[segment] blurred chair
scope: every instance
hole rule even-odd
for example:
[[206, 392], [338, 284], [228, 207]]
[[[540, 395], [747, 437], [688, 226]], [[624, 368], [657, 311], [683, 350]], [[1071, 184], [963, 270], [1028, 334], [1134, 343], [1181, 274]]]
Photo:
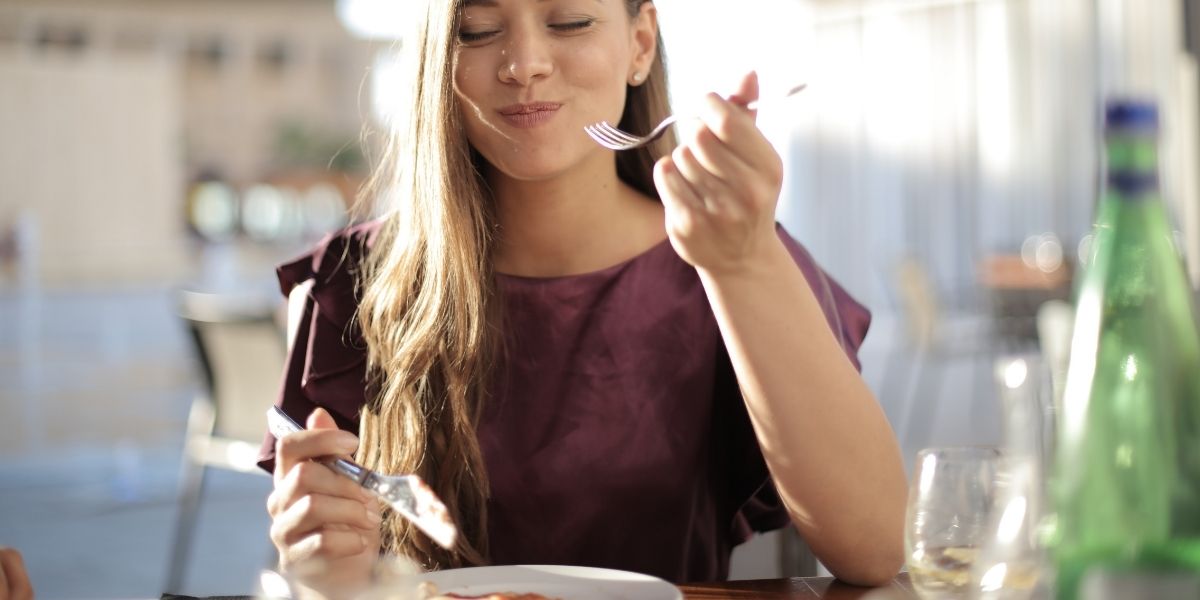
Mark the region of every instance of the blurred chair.
[[[899, 263], [893, 277], [905, 329], [901, 343], [897, 344], [887, 362], [883, 378], [884, 391], [899, 390], [903, 395], [896, 433], [905, 448], [919, 449], [925, 447], [932, 433], [933, 422], [941, 408], [941, 395], [948, 361], [971, 358], [970, 377], [973, 392], [976, 388], [980, 370], [990, 370], [990, 361], [980, 366], [978, 358], [992, 353], [992, 333], [986, 320], [970, 314], [948, 314], [941, 307], [936, 289], [925, 267], [914, 259], [906, 258]], [[902, 359], [911, 359], [911, 376], [900, 383], [895, 382]]]
[[168, 567], [166, 592], [179, 593], [183, 582], [208, 468], [215, 467], [246, 473], [265, 475], [256, 465], [256, 457], [266, 429], [265, 411], [277, 395], [286, 357], [285, 333], [281, 318], [281, 304], [261, 296], [221, 295], [180, 290], [177, 295], [178, 313], [189, 331], [203, 384], [191, 404], [187, 425], [179, 493], [179, 509]]

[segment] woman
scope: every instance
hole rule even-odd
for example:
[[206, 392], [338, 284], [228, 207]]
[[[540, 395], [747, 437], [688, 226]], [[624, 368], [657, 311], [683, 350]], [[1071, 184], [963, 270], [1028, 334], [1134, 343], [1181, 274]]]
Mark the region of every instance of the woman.
[[[695, 135], [620, 154], [601, 148], [583, 134], [584, 125], [606, 120], [631, 131], [646, 131], [668, 113], [665, 72], [655, 6], [648, 0], [433, 0], [411, 44], [414, 101], [406, 129], [392, 141], [371, 191], [389, 206], [386, 216], [328, 238], [313, 253], [279, 270], [283, 287], [303, 306], [280, 405], [311, 429], [264, 448], [263, 467], [274, 471], [275, 489], [267, 503], [284, 569], [316, 557], [341, 579], [361, 578], [381, 551], [412, 557], [430, 569], [489, 563], [559, 563], [624, 568], [679, 581], [724, 579], [731, 549], [752, 533], [794, 524], [829, 570], [850, 583], [877, 584], [888, 580], [900, 566], [905, 477], [893, 433], [855, 366], [870, 315], [816, 267], [805, 251], [773, 222], [783, 165], [744, 106], [757, 97], [757, 79], [749, 74], [729, 100], [709, 94]], [[384, 472], [421, 474], [443, 498], [461, 531], [459, 548], [446, 552], [310, 458], [352, 453], [361, 463]]]

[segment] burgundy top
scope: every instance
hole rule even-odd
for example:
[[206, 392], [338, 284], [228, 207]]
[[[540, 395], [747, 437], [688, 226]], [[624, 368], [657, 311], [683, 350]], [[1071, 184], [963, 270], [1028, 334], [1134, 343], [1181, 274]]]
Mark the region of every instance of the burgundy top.
[[[509, 349], [503, 375], [482, 415], [478, 433], [491, 487], [488, 503], [491, 559], [494, 564], [561, 564], [615, 568], [651, 574], [674, 582], [723, 580], [727, 577], [731, 549], [757, 531], [775, 530], [790, 522], [765, 465], [714, 317], [697, 273], [666, 240], [632, 259], [593, 273], [550, 278], [497, 275], [506, 312]], [[283, 293], [307, 279], [315, 279], [288, 363], [278, 404], [300, 423], [317, 404], [329, 410], [341, 428], [357, 433], [358, 412], [365, 402], [365, 349], [353, 318], [357, 303], [354, 269], [380, 226], [374, 221], [327, 237], [310, 253], [277, 269]], [[852, 362], [871, 321], [869, 313], [817, 267], [809, 254], [779, 226], [778, 233], [807, 278]], [[268, 435], [260, 458], [263, 469], [272, 467], [273, 439]]]

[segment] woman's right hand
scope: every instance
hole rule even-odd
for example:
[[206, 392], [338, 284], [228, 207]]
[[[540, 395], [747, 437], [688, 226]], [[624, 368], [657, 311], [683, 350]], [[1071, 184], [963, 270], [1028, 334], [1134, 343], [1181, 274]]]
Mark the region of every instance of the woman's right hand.
[[304, 585], [326, 596], [336, 596], [338, 590], [349, 590], [368, 581], [380, 551], [380, 510], [378, 502], [364, 489], [312, 459], [331, 456], [349, 457], [357, 447], [359, 439], [351, 433], [339, 430], [329, 413], [318, 407], [307, 419], [307, 430], [290, 435], [276, 443], [274, 488], [266, 503], [272, 520], [270, 536], [279, 553], [281, 569]]

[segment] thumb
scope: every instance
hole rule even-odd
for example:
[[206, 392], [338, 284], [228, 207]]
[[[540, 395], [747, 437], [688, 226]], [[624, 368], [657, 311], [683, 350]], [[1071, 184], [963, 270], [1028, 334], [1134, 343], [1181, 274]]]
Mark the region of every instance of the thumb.
[[316, 407], [309, 415], [306, 421], [306, 425], [307, 429], [336, 429], [337, 425], [333, 418], [328, 411], [321, 407]]
[[757, 72], [752, 70], [743, 76], [738, 85], [735, 92], [729, 96], [729, 100], [734, 103], [744, 106], [753, 101], [759, 99], [759, 82]]

